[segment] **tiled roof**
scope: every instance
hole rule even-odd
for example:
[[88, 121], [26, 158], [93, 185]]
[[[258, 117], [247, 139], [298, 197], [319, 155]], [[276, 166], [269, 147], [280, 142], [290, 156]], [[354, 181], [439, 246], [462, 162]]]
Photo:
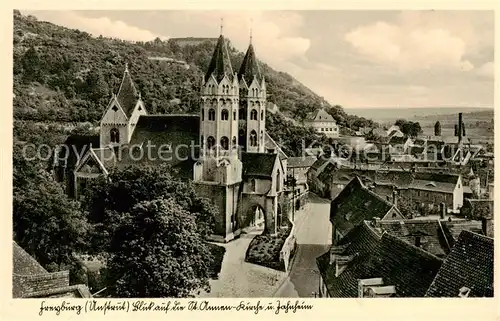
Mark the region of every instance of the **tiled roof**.
[[277, 154], [271, 153], [247, 153], [242, 153], [243, 175], [246, 176], [254, 176], [270, 178], [272, 177], [272, 174], [276, 160]]
[[205, 83], [213, 75], [218, 83], [226, 76], [231, 80], [233, 76], [233, 71], [228, 52], [225, 38], [221, 35], [218, 39], [214, 50], [213, 55], [206, 73], [205, 78]]
[[469, 297], [476, 297], [493, 296], [493, 270], [494, 250], [493, 239], [485, 236], [468, 231], [462, 231], [458, 241], [444, 261], [437, 275], [426, 293], [426, 297], [458, 297], [459, 292], [464, 286], [470, 289]]
[[453, 241], [445, 231], [440, 221], [436, 219], [437, 220], [383, 220], [378, 223], [380, 231], [384, 231], [406, 242], [411, 245], [415, 245], [417, 238], [420, 240], [421, 244], [420, 248], [438, 257], [443, 257], [449, 253]]
[[[122, 166], [126, 165], [141, 164], [159, 164], [167, 162], [174, 166], [178, 164], [184, 160], [193, 158], [191, 149], [193, 146], [194, 158], [198, 158], [199, 148], [199, 116], [195, 115], [178, 115], [172, 114], [170, 115], [140, 116], [137, 124], [128, 146], [124, 146], [119, 150], [121, 154], [117, 156], [120, 161], [118, 165]], [[151, 157], [148, 157], [148, 144], [149, 148]], [[140, 157], [142, 149], [143, 157]], [[170, 150], [167, 148], [170, 144]]]
[[311, 167], [317, 159], [317, 157], [313, 156], [306, 156], [302, 157], [289, 157], [287, 161], [287, 166], [288, 168], [307, 167]]
[[93, 149], [94, 148], [99, 148], [100, 142], [100, 137], [97, 135], [92, 136], [84, 135], [70, 135], [66, 140], [63, 145], [67, 148], [62, 148], [59, 154], [59, 159], [67, 159], [67, 167], [71, 169], [74, 168], [76, 164], [79, 159], [79, 155], [84, 155], [83, 149], [87, 150], [91, 145]]
[[331, 203], [331, 209], [330, 220], [336, 229], [344, 235], [356, 226], [360, 224], [365, 220], [370, 220], [376, 217], [381, 218], [385, 216], [394, 205], [378, 195], [368, 190], [362, 183], [357, 176], [347, 185]]
[[335, 119], [322, 108], [318, 109], [313, 112], [309, 113], [306, 117], [305, 121], [308, 122], [306, 121], [312, 122], [310, 121], [327, 122], [336, 122]]
[[447, 238], [450, 240], [450, 245], [453, 246], [458, 239], [462, 231], [466, 230], [474, 233], [483, 234], [482, 226], [482, 222], [477, 220], [463, 220], [459, 219], [459, 220], [454, 219], [451, 222], [447, 220], [440, 222], [444, 226], [451, 237]]
[[124, 111], [127, 117], [130, 117], [138, 100], [139, 96], [138, 92], [136, 89], [132, 79], [128, 70], [126, 67], [122, 80], [117, 96], [117, 100]]
[[48, 273], [36, 260], [23, 249], [13, 240], [13, 273], [21, 275], [28, 275], [43, 274]]
[[381, 238], [368, 226], [369, 223], [365, 221], [350, 232], [340, 241], [339, 245], [347, 244], [347, 246], [342, 255], [354, 255], [354, 259], [350, 262], [345, 270], [335, 278], [335, 265], [329, 265], [330, 253], [326, 253], [317, 259], [318, 266], [331, 297], [358, 297], [358, 283], [359, 279], [382, 278], [385, 285], [396, 286], [396, 297], [423, 297], [442, 263], [440, 259], [387, 233], [383, 234]]
[[332, 160], [330, 159], [332, 158], [320, 157], [311, 165], [311, 169], [317, 170], [321, 167], [326, 163]]
[[242, 64], [238, 73], [238, 79], [241, 81], [243, 78], [247, 86], [250, 86], [254, 78], [255, 77], [259, 83], [259, 85], [263, 78], [261, 73], [255, 53], [254, 48], [252, 44], [250, 44], [244, 57]]

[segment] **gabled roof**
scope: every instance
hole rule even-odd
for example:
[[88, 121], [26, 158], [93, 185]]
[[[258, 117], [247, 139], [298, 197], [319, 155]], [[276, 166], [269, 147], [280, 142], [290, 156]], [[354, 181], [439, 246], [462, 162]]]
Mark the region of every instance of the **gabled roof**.
[[130, 75], [128, 68], [126, 66], [120, 87], [116, 96], [117, 100], [125, 113], [127, 117], [130, 117], [136, 105], [139, 98], [139, 94], [135, 87], [134, 83]]
[[329, 114], [326, 112], [324, 108], [321, 108], [316, 110], [313, 112], [309, 113], [306, 117], [305, 122], [309, 121], [328, 122], [336, 122], [334, 118]]
[[380, 196], [374, 193], [364, 186], [359, 177], [355, 177], [338, 195], [331, 203], [331, 209], [330, 220], [335, 228], [343, 235], [345, 235], [356, 226], [360, 224], [365, 220], [371, 220], [376, 217], [382, 218], [393, 208], [393, 204], [389, 202]]
[[[168, 163], [172, 165], [176, 165], [186, 159], [192, 158], [191, 148], [193, 147], [195, 159], [199, 152], [199, 115], [173, 114], [168, 115], [141, 115], [138, 120], [137, 124], [129, 144], [120, 148], [121, 155], [116, 156], [120, 161], [119, 165], [148, 164], [152, 165], [157, 164]], [[141, 147], [143, 151], [143, 157], [141, 157]], [[148, 153], [148, 148], [151, 157], [147, 157]], [[186, 147], [176, 148], [181, 145]]]
[[318, 267], [331, 297], [358, 297], [358, 283], [359, 279], [382, 278], [385, 285], [396, 286], [396, 297], [423, 297], [441, 265], [442, 260], [385, 232], [380, 238], [366, 221], [349, 232], [338, 244], [347, 246], [341, 255], [351, 255], [355, 257], [349, 262], [345, 270], [336, 277], [335, 265], [330, 265], [330, 252], [325, 253], [317, 259]]
[[282, 159], [288, 159], [288, 157], [283, 151], [279, 145], [274, 141], [267, 131], [265, 131], [264, 138], [265, 138], [265, 142], [264, 142], [266, 150], [267, 149], [271, 149], [277, 152], [281, 160]]
[[100, 142], [100, 137], [97, 135], [90, 136], [86, 135], [70, 135], [66, 140], [63, 145], [66, 148], [61, 148], [59, 155], [59, 159], [66, 159], [68, 168], [72, 169], [76, 166], [78, 161], [82, 160], [78, 158], [84, 155], [87, 149], [91, 148], [99, 148]]
[[312, 156], [303, 156], [301, 157], [289, 157], [287, 161], [287, 167], [290, 168], [307, 167], [307, 168], [312, 166], [316, 161], [318, 157]]
[[464, 286], [471, 290], [468, 297], [493, 297], [494, 253], [493, 239], [485, 236], [468, 231], [462, 231], [458, 241], [444, 261], [438, 273], [429, 288], [425, 296], [428, 297], [458, 297], [460, 291]]
[[278, 155], [274, 153], [249, 153], [246, 152], [242, 153], [243, 175], [248, 176], [271, 178], [276, 160]]
[[21, 275], [32, 275], [48, 273], [36, 260], [23, 249], [13, 240], [13, 273]]
[[257, 59], [255, 53], [254, 48], [252, 44], [250, 44], [244, 57], [242, 64], [238, 73], [238, 79], [241, 81], [243, 78], [248, 87], [250, 86], [254, 78], [255, 77], [259, 83], [263, 80], [263, 75], [261, 74]]
[[218, 84], [226, 75], [231, 81], [233, 76], [233, 71], [225, 39], [222, 34], [218, 39], [208, 68], [205, 77], [205, 83], [213, 75]]

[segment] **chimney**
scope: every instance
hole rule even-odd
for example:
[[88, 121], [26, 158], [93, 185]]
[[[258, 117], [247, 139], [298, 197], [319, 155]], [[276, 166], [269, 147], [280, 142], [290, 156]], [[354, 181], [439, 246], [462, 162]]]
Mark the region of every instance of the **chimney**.
[[380, 227], [380, 220], [382, 220], [378, 217], [374, 217], [373, 220], [373, 226], [377, 228]]
[[464, 130], [463, 126], [463, 124], [464, 126], [462, 116], [464, 115], [461, 113], [459, 113], [458, 126], [458, 142], [460, 143], [462, 142], [462, 138]]
[[394, 206], [397, 206], [397, 192], [395, 189], [392, 193], [393, 198], [393, 202]]
[[490, 217], [485, 217], [487, 218], [482, 218], [482, 231], [485, 236], [493, 238], [494, 236], [494, 223], [492, 218]]
[[440, 203], [440, 219], [445, 219], [447, 210], [446, 211], [446, 206], [444, 202]]

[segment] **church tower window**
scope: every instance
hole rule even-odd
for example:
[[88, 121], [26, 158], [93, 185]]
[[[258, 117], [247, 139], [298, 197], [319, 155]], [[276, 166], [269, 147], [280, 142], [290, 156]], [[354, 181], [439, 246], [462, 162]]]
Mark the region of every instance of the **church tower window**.
[[223, 109], [221, 112], [221, 120], [228, 120], [229, 116], [229, 113], [227, 109]]
[[232, 141], [233, 148], [236, 148], [237, 146], [237, 140], [236, 136], [233, 136]]
[[208, 149], [212, 149], [214, 147], [215, 143], [215, 138], [213, 136], [209, 136], [207, 139], [207, 147]]
[[201, 115], [202, 121], [204, 121], [205, 115], [205, 109], [202, 109], [202, 114]]
[[229, 148], [229, 141], [228, 137], [224, 136], [223, 136], [220, 141], [221, 145], [224, 150], [228, 150]]
[[255, 130], [252, 130], [251, 134], [250, 132], [250, 145], [253, 146], [257, 146], [257, 132], [256, 134]]
[[120, 141], [120, 134], [118, 129], [114, 128], [110, 130], [110, 139], [112, 143], [119, 143]]
[[261, 121], [264, 120], [264, 113], [265, 112], [261, 111]]
[[233, 112], [233, 120], [237, 120], [237, 113], [235, 109]]
[[211, 108], [208, 113], [208, 119], [211, 121], [215, 121], [215, 110], [212, 108]]
[[254, 109], [253, 108], [250, 115], [250, 119], [253, 120], [257, 120], [257, 116], [258, 114], [256, 110]]

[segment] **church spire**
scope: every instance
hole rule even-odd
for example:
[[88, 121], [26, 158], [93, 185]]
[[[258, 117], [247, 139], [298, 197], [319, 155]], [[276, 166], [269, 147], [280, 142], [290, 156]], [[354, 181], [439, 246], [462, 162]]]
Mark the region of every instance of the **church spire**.
[[238, 80], [244, 79], [248, 86], [252, 82], [254, 77], [256, 77], [258, 81], [262, 81], [263, 78], [261, 73], [252, 42], [252, 33], [250, 33], [250, 43], [238, 73]]
[[218, 83], [226, 76], [231, 80], [233, 76], [233, 71], [229, 56], [226, 40], [222, 34], [223, 28], [223, 19], [221, 19], [221, 33], [216, 44], [214, 52], [205, 77], [205, 83], [213, 75]]
[[133, 110], [137, 101], [138, 97], [139, 97], [138, 92], [130, 75], [128, 68], [128, 64], [125, 64], [125, 69], [121, 84], [117, 94], [117, 99], [120, 105], [127, 115], [128, 117]]

